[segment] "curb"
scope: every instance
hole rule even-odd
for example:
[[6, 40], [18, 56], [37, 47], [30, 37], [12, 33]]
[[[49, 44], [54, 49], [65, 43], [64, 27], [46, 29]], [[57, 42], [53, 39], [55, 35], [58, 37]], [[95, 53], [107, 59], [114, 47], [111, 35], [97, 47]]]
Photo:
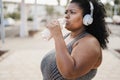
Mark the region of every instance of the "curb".
[[0, 62], [7, 57], [12, 53], [14, 52], [12, 51], [7, 50], [9, 51], [0, 56]]
[[108, 51], [109, 51], [118, 58], [120, 59], [120, 53], [119, 53], [113, 49], [108, 49]]

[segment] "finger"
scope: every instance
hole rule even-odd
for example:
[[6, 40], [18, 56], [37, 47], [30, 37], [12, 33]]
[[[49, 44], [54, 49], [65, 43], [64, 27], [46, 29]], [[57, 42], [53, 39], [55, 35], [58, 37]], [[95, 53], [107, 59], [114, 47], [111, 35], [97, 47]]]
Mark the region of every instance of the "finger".
[[57, 20], [53, 20], [46, 25], [47, 28], [59, 26], [59, 22]]
[[59, 22], [56, 20], [51, 23], [55, 26], [59, 26]]

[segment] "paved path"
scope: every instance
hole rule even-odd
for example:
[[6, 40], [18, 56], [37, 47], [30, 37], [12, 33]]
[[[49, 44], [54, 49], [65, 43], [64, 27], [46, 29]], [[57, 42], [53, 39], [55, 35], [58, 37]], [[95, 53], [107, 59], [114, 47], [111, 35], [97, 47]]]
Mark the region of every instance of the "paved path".
[[[53, 42], [54, 44], [53, 40], [49, 41], [50, 42], [45, 41], [38, 35], [37, 35], [33, 37], [20, 38], [16, 37], [17, 38], [6, 38], [5, 44], [0, 43], [1, 44], [0, 47], [2, 49], [6, 49], [10, 51], [5, 55], [1, 57], [0, 58], [0, 80], [42, 80], [42, 77], [40, 69], [40, 64], [41, 60], [45, 54], [46, 53], [50, 50], [53, 45], [54, 47]], [[103, 61], [101, 66], [99, 67], [98, 72], [96, 76], [93, 80], [120, 80], [120, 57], [117, 52], [114, 51], [114, 49], [120, 49], [120, 44], [119, 46], [120, 38], [118, 35], [111, 35], [109, 39], [110, 41], [109, 45], [108, 43], [109, 49], [107, 50], [103, 50]], [[118, 26], [116, 29], [114, 26], [114, 30], [117, 29], [114, 33], [117, 31], [118, 31]]]
[[42, 80], [41, 77], [40, 66], [40, 62], [42, 58], [45, 54], [46, 53], [51, 49], [52, 43], [53, 42], [48, 42], [41, 40], [43, 39], [29, 38], [16, 38], [12, 39], [8, 38], [7, 40], [6, 38], [6, 42], [3, 46], [2, 44], [4, 50], [5, 48], [9, 50], [9, 53], [5, 54], [5, 56], [2, 56], [0, 62], [0, 80]]

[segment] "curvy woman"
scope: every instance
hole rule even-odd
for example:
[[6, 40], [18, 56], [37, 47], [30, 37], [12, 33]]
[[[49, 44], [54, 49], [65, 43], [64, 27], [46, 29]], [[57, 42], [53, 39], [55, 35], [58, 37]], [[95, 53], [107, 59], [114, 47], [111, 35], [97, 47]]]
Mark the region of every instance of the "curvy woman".
[[107, 44], [108, 40], [109, 32], [106, 26], [104, 18], [106, 16], [104, 7], [102, 3], [97, 0], [72, 0], [66, 8], [65, 13], [66, 24], [65, 28], [71, 32], [64, 36], [63, 37], [60, 27], [59, 22], [56, 20], [53, 21], [48, 24], [47, 27], [50, 31], [54, 40], [55, 48], [46, 55], [43, 59], [41, 63], [41, 69], [43, 77], [43, 80], [92, 80], [92, 78], [96, 75], [97, 71], [97, 69], [100, 65], [102, 61], [102, 49], [103, 49], [107, 48]]

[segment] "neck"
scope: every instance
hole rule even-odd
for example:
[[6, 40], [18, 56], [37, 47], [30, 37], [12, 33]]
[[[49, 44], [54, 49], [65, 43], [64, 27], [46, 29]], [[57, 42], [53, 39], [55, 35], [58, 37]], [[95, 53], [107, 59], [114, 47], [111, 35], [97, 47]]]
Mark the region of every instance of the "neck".
[[80, 34], [81, 34], [86, 30], [83, 29], [79, 29], [81, 30], [73, 31], [71, 32], [70, 37], [73, 38], [74, 38]]

